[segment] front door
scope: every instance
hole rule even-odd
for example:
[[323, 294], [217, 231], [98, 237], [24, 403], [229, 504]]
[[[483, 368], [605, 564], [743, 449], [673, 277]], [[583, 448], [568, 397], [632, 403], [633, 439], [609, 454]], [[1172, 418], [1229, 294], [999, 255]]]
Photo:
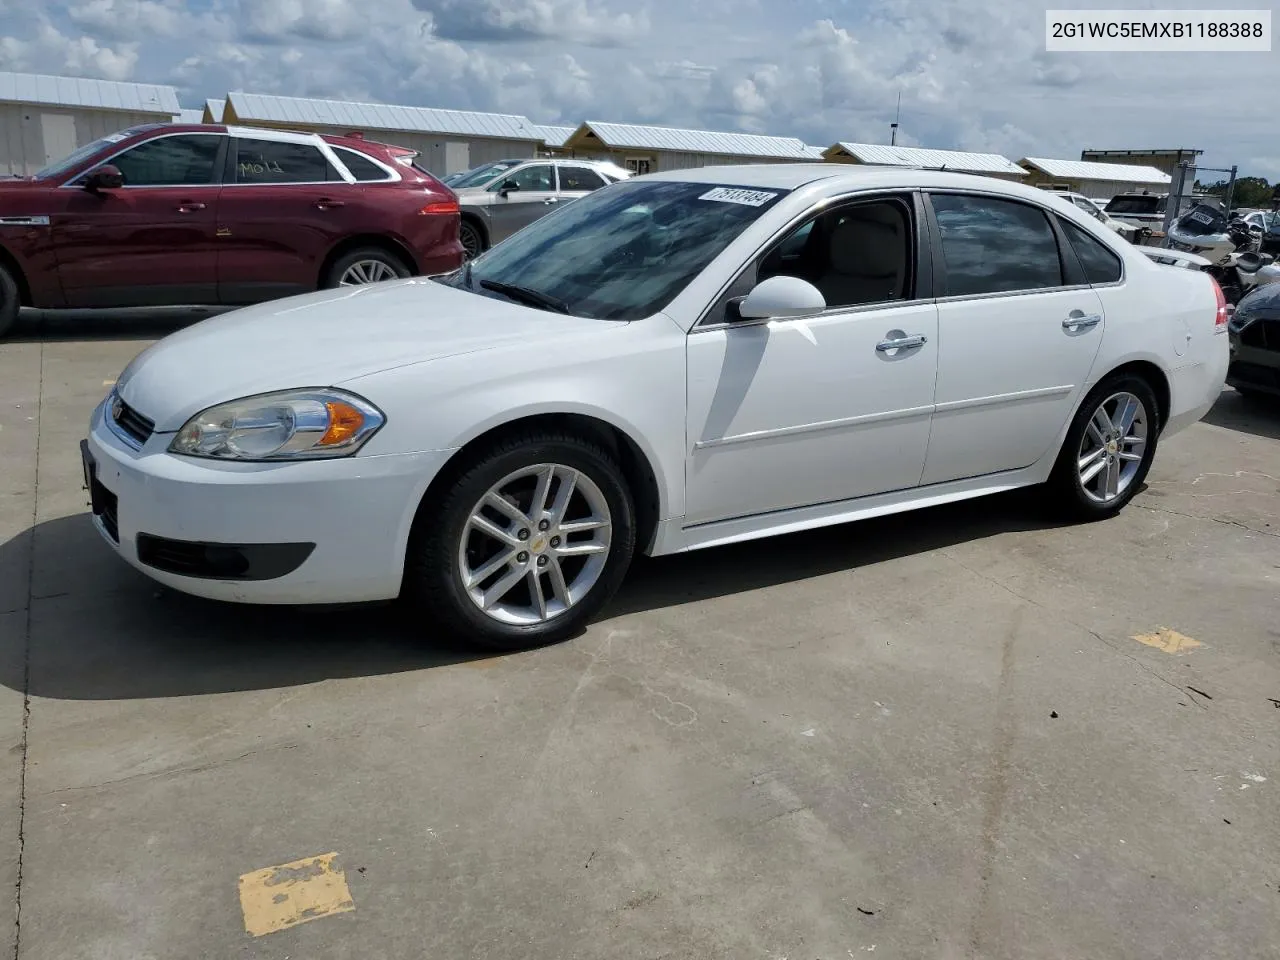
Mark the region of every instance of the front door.
[[490, 243], [495, 244], [553, 210], [557, 202], [555, 173], [552, 164], [529, 164], [498, 178], [487, 190], [494, 195], [492, 204], [487, 208], [490, 219]]
[[829, 309], [814, 318], [771, 322], [730, 321], [718, 306], [688, 337], [687, 523], [693, 525], [913, 488], [919, 483], [928, 445], [938, 353], [937, 309], [918, 279], [913, 206], [910, 196], [879, 198], [836, 207], [801, 225], [774, 245], [730, 288], [729, 296], [749, 290], [757, 281], [783, 273], [811, 281], [823, 294]]
[[1078, 402], [1100, 346], [1105, 323], [1101, 298], [1088, 284], [1064, 236], [1061, 241], [1047, 213], [1039, 206], [994, 196], [937, 193], [931, 198], [940, 234], [939, 247], [945, 278], [939, 301], [939, 342], [936, 405], [923, 484], [937, 483], [1028, 467], [1049, 452]]
[[253, 138], [240, 135], [231, 142], [231, 162], [219, 209], [217, 271], [219, 302], [226, 304], [250, 303], [315, 290], [319, 281], [323, 259], [345, 233], [360, 204], [360, 190], [352, 190], [316, 144], [299, 140]]
[[59, 278], [69, 307], [94, 307], [216, 303], [215, 222], [220, 191], [218, 170], [225, 135], [194, 134], [160, 135], [106, 161], [120, 170], [124, 180], [122, 188], [92, 192], [72, 184], [60, 189], [67, 195], [51, 222], [57, 253]]

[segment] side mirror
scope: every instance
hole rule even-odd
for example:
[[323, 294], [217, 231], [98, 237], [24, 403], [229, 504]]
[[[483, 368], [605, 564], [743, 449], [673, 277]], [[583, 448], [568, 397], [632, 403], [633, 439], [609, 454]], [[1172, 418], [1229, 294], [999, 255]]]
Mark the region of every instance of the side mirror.
[[[821, 314], [827, 307], [823, 294], [814, 286], [801, 278], [779, 275], [767, 279], [756, 285], [746, 297], [731, 304], [730, 318], [746, 320], [796, 318]], [[736, 318], [733, 313], [732, 305], [736, 305]]]
[[92, 171], [84, 181], [84, 188], [92, 192], [103, 190], [120, 189], [123, 185], [123, 176], [117, 167], [108, 163]]
[[510, 192], [518, 192], [520, 189], [518, 182], [513, 179], [508, 179], [502, 183], [499, 189], [499, 195], [506, 198]]

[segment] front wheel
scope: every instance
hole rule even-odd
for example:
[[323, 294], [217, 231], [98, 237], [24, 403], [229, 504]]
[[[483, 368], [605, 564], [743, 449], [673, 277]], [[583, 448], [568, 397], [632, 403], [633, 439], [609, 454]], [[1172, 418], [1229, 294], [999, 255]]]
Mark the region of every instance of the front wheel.
[[1099, 520], [1115, 515], [1128, 503], [1141, 487], [1153, 461], [1159, 432], [1159, 411], [1154, 393], [1146, 380], [1133, 374], [1108, 377], [1088, 394], [1074, 417], [1047, 486], [1054, 505], [1061, 512], [1078, 520]]
[[506, 441], [473, 458], [468, 468], [439, 493], [440, 503], [423, 502], [409, 546], [404, 583], [406, 598], [454, 633], [498, 649], [520, 649], [559, 641], [574, 636], [617, 590], [630, 563], [635, 545], [634, 507], [620, 468], [608, 450], [575, 436], [537, 432]]
[[8, 333], [16, 323], [20, 309], [20, 294], [17, 282], [5, 266], [0, 263], [0, 338]]

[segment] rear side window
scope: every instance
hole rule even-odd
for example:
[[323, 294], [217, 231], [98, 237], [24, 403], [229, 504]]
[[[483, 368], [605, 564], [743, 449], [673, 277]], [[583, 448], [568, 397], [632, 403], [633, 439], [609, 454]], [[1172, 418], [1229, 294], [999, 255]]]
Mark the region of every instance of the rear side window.
[[940, 242], [946, 273], [946, 296], [961, 296], [1035, 290], [1058, 287], [1063, 284], [1062, 266], [1056, 239], [1046, 214], [1034, 206], [997, 198], [963, 195], [933, 194], [931, 198], [941, 235]]
[[154, 139], [135, 146], [110, 162], [120, 170], [125, 186], [197, 185], [214, 183], [215, 179], [215, 164], [221, 139], [218, 135], [179, 135]]
[[1108, 213], [1129, 214], [1156, 214], [1159, 203], [1159, 198], [1152, 196], [1118, 196], [1112, 198], [1106, 205], [1105, 209]]
[[344, 148], [334, 148], [338, 156], [357, 181], [363, 182], [378, 181], [390, 179], [389, 174], [370, 159], [356, 151]]
[[260, 184], [309, 183], [338, 181], [342, 179], [321, 151], [312, 144], [248, 139], [237, 140], [234, 174], [238, 183]]
[[1088, 282], [1092, 284], [1114, 283], [1121, 279], [1122, 269], [1121, 259], [1101, 242], [1076, 225], [1060, 218], [1060, 223], [1085, 272]]
[[604, 186], [606, 181], [589, 168], [561, 165], [559, 169], [560, 189], [566, 191], [591, 191]]

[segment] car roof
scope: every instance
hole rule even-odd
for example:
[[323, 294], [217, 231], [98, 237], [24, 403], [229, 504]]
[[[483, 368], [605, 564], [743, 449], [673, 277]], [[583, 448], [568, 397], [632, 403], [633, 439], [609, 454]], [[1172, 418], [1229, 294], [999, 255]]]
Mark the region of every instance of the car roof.
[[861, 165], [824, 162], [809, 163], [724, 165], [653, 173], [637, 179], [694, 182], [789, 190], [819, 183], [835, 188], [864, 189], [906, 189], [923, 188], [969, 190], [999, 193], [1040, 202], [1048, 191], [1018, 183], [976, 174], [956, 173], [908, 167]]

